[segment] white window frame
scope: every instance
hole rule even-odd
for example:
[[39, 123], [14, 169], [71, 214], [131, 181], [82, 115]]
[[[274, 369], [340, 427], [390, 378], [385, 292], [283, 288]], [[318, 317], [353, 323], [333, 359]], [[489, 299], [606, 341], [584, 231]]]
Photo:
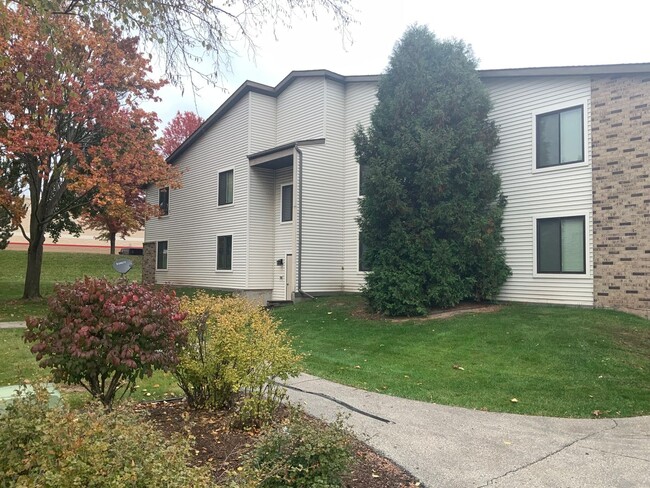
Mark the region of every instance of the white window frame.
[[[229, 167], [218, 171], [217, 176], [217, 208], [227, 208], [235, 205], [235, 201], [235, 167]], [[230, 203], [219, 205], [219, 188], [220, 174], [230, 172], [228, 171], [233, 171], [233, 195], [232, 202]]]
[[[532, 112], [532, 117], [531, 121], [532, 129], [532, 173], [542, 173], [572, 169], [588, 166], [591, 164], [591, 155], [589, 149], [589, 124], [590, 98], [584, 98], [575, 99], [557, 104], [545, 106]], [[537, 116], [553, 112], [569, 109], [578, 106], [583, 106], [583, 149], [584, 161], [580, 162], [561, 164], [541, 168], [537, 168]]]
[[[295, 207], [294, 203], [296, 199], [296, 189], [292, 182], [288, 183], [282, 184], [281, 183], [280, 188], [279, 200], [280, 199], [279, 223], [282, 225], [289, 225], [294, 223], [296, 217], [294, 212]], [[289, 186], [293, 186], [292, 193], [292, 200], [291, 211], [292, 219], [287, 221], [282, 221], [283, 207], [283, 188]]]
[[[224, 233], [216, 234], [215, 241], [215, 272], [220, 273], [232, 273], [234, 266], [234, 259], [233, 261], [234, 253], [234, 249], [235, 237], [234, 233]], [[219, 237], [226, 237], [231, 236], [231, 259], [230, 257], [231, 265], [231, 269], [218, 269], [218, 265]]]
[[[573, 212], [570, 211], [566, 212], [560, 212], [537, 214], [532, 217], [533, 239], [533, 277], [542, 279], [547, 278], [570, 280], [578, 280], [591, 279], [593, 274], [592, 264], [592, 253], [590, 236], [591, 222], [591, 213], [587, 211], [581, 211]], [[545, 219], [567, 218], [568, 217], [584, 217], [584, 221], [585, 269], [585, 273], [538, 273], [537, 234], [537, 221]]]
[[[156, 243], [156, 271], [158, 271], [167, 272], [169, 268], [169, 240], [158, 240], [160, 241], [155, 241]], [[158, 265], [159, 260], [158, 259], [159, 247], [159, 243], [161, 243], [162, 242], [166, 242], [167, 244], [166, 255], [167, 257], [166, 268], [159, 268]]]

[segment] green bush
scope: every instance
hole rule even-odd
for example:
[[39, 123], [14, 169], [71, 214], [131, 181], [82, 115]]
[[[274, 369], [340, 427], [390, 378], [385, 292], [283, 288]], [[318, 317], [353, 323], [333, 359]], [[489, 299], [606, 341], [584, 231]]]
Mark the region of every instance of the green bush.
[[491, 107], [489, 95], [476, 72], [476, 61], [464, 42], [439, 40], [427, 27], [414, 26], [409, 28], [395, 47], [389, 65], [378, 86], [377, 103], [371, 115], [371, 125], [364, 129], [360, 125], [354, 135], [355, 153], [363, 175], [362, 187], [365, 197], [359, 201], [359, 230], [364, 252], [364, 268], [370, 269], [363, 292], [373, 310], [388, 315], [425, 315], [429, 309], [454, 306], [464, 300], [493, 300], [510, 274], [503, 248], [502, 222], [506, 199], [501, 190], [501, 180], [491, 161], [491, 155], [498, 143], [497, 127], [488, 117]]
[[42, 368], [52, 368], [54, 380], [72, 384], [79, 384], [107, 407], [111, 406], [116, 394], [122, 388], [125, 392], [133, 385], [136, 379], [151, 375], [154, 369], [168, 370], [178, 362], [177, 350], [184, 344], [186, 332], [180, 324], [184, 316], [179, 310], [179, 302], [173, 291], [157, 290], [136, 283], [114, 282], [103, 279], [86, 277], [71, 284], [58, 284], [48, 304], [49, 310], [46, 318], [29, 317], [27, 321], [26, 341], [34, 343], [31, 349]]
[[190, 441], [177, 436], [170, 441], [166, 440], [141, 416], [120, 407], [108, 413], [99, 406], [83, 411], [70, 411], [63, 406], [47, 409], [47, 391], [36, 388], [36, 395], [23, 395], [14, 402], [0, 419], [0, 486], [65, 488], [74, 486], [93, 487], [207, 487], [214, 486], [208, 469], [187, 467], [190, 452]]
[[267, 488], [298, 487], [316, 487], [325, 488], [341, 486], [341, 477], [348, 471], [352, 458], [351, 438], [341, 419], [330, 425], [306, 418], [294, 412], [288, 425], [269, 428], [244, 464], [242, 472], [234, 482], [236, 486]]
[[292, 349], [286, 332], [281, 330], [267, 311], [240, 297], [216, 297], [199, 292], [192, 298], [182, 297], [181, 308], [186, 317], [183, 323], [187, 330], [187, 345], [183, 348], [175, 374], [180, 386], [186, 394], [189, 405], [195, 409], [233, 407], [241, 394], [244, 398], [239, 404], [241, 420], [246, 424], [259, 424], [268, 421], [283, 398], [283, 390], [273, 381], [298, 374], [300, 358]]

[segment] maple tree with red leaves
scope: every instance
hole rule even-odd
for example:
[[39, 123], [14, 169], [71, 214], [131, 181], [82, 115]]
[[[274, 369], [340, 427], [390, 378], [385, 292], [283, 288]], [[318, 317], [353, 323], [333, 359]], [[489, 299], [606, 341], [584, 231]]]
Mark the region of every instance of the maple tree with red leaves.
[[147, 204], [143, 188], [137, 187], [124, 188], [124, 199], [118, 204], [108, 203], [102, 206], [91, 205], [84, 209], [81, 219], [82, 227], [99, 231], [97, 239], [108, 241], [110, 245], [110, 254], [115, 254], [117, 236], [124, 238], [143, 228], [146, 220], [159, 215], [159, 207]]
[[290, 26], [296, 12], [317, 19], [320, 13], [326, 12], [335, 22], [344, 40], [349, 36], [348, 27], [353, 22], [351, 0], [233, 0], [218, 2], [211, 0], [17, 0], [4, 0], [5, 4], [21, 5], [30, 9], [48, 23], [55, 23], [58, 16], [76, 16], [94, 21], [102, 17], [132, 35], [137, 35], [144, 50], [155, 54], [167, 78], [173, 85], [182, 86], [189, 84], [194, 89], [198, 88], [197, 78], [215, 86], [221, 77], [222, 68], [230, 69], [232, 57], [237, 51], [237, 44], [242, 40], [246, 51], [255, 50], [254, 38], [266, 25], [271, 25], [275, 34], [276, 26]]
[[188, 111], [183, 112], [177, 111], [175, 116], [163, 130], [163, 137], [162, 150], [165, 157], [169, 156], [203, 123], [204, 119], [192, 112]]
[[[155, 92], [165, 83], [151, 80], [149, 61], [138, 52], [138, 39], [125, 37], [106, 20], [96, 17], [91, 24], [76, 16], [57, 16], [44, 24], [41, 16], [29, 9], [0, 3], [1, 34], [0, 39], [0, 107], [0, 207], [11, 216], [11, 225], [19, 227], [28, 241], [28, 257], [23, 299], [40, 298], [40, 281], [44, 240], [46, 232], [56, 239], [62, 230], [79, 231], [79, 226], [75, 221], [85, 207], [125, 206], [129, 198], [124, 189], [149, 184], [177, 188], [180, 184], [180, 176], [177, 170], [166, 163], [157, 148], [156, 132], [157, 116], [138, 107], [142, 101], [156, 99]], [[31, 213], [29, 230], [20, 224], [27, 211]], [[28, 208], [24, 195], [30, 199]]]

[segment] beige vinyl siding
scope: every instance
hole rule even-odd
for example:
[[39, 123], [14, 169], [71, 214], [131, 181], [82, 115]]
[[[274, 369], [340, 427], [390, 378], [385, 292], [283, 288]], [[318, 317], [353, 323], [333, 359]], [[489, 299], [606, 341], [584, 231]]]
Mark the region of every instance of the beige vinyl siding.
[[314, 78], [298, 78], [277, 97], [277, 135], [276, 146], [300, 140], [324, 138], [324, 90], [325, 82], [324, 78], [318, 77]]
[[[247, 252], [248, 272], [246, 288], [251, 289], [272, 289], [274, 285], [274, 275], [275, 265], [273, 244], [275, 233], [274, 211], [275, 185], [275, 172], [269, 169], [257, 168], [249, 168], [249, 184], [248, 193], [249, 197], [248, 216], [248, 247]], [[247, 154], [252, 154], [256, 152], [268, 149], [276, 146], [276, 98], [252, 92], [248, 95], [250, 106], [248, 145]]]
[[[495, 169], [501, 174], [503, 192], [508, 198], [503, 227], [507, 262], [512, 270], [512, 276], [503, 287], [499, 298], [503, 300], [588, 305], [593, 305], [592, 246], [592, 186], [589, 119], [590, 121], [590, 82], [588, 78], [567, 77], [486, 81], [494, 106], [491, 115], [499, 127], [500, 143], [493, 155]], [[539, 172], [533, 169], [535, 148], [534, 133], [535, 113], [555, 110], [559, 106], [578, 105], [584, 103], [587, 122], [586, 139], [586, 164], [566, 165]], [[585, 214], [587, 231], [586, 252], [586, 275], [535, 275], [534, 217], [554, 217]]]
[[357, 292], [364, 283], [365, 273], [358, 271], [358, 227], [357, 223], [358, 211], [358, 188], [359, 179], [358, 166], [355, 155], [355, 150], [352, 138], [358, 124], [368, 128], [370, 124], [370, 115], [377, 102], [376, 94], [377, 90], [377, 83], [349, 83], [346, 87], [346, 105], [345, 134], [344, 138], [346, 142], [344, 156], [344, 259], [344, 290], [348, 292]]
[[[294, 225], [296, 221], [296, 216], [294, 210], [294, 219], [290, 222], [281, 222], [281, 189], [282, 185], [293, 184], [293, 166], [285, 168], [275, 170], [274, 187], [274, 213], [273, 211], [274, 235], [273, 241], [274, 254], [271, 262], [274, 274], [272, 299], [277, 300], [284, 300], [286, 295], [286, 254], [292, 254], [295, 259], [294, 234]], [[280, 267], [276, 263], [280, 258], [285, 263]]]
[[[216, 124], [183, 154], [176, 164], [182, 173], [183, 188], [170, 190], [170, 213], [166, 218], [148, 220], [145, 229], [145, 240], [149, 241], [169, 240], [168, 271], [156, 273], [156, 282], [161, 283], [170, 282], [180, 285], [226, 288], [244, 288], [246, 283], [247, 213], [248, 162], [246, 158], [248, 146], [248, 97], [244, 97]], [[233, 272], [216, 272], [216, 235], [233, 234]], [[223, 208], [217, 206], [218, 172], [226, 169], [234, 169], [234, 204]], [[150, 195], [156, 189], [149, 189], [148, 194], [153, 202], [157, 202], [157, 193]]]
[[345, 96], [343, 84], [330, 80], [325, 80], [325, 88], [323, 104], [324, 110], [326, 143], [322, 145], [303, 147], [303, 192], [302, 289], [307, 292], [341, 292], [343, 285], [343, 216], [345, 133]]
[[275, 223], [275, 171], [270, 169], [250, 168], [250, 193], [249, 218], [248, 283], [247, 287], [251, 289], [272, 289], [274, 285], [275, 258], [274, 253]]
[[249, 134], [249, 145], [247, 153], [251, 154], [277, 146], [277, 129], [276, 98], [254, 92], [250, 92], [248, 96], [250, 101]]

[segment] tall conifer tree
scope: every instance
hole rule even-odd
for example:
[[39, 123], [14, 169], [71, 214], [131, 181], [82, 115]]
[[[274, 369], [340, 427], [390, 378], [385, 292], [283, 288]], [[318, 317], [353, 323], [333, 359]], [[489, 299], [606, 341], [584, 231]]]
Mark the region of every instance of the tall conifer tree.
[[511, 272], [505, 262], [501, 224], [506, 201], [501, 191], [500, 178], [495, 172], [489, 157], [498, 143], [496, 125], [487, 118], [491, 107], [489, 96], [476, 71], [476, 62], [470, 50], [462, 41], [439, 41], [426, 27], [415, 26], [408, 29], [394, 49], [388, 68], [379, 83], [377, 105], [373, 112], [368, 130], [358, 129], [354, 137], [357, 159], [362, 166], [364, 198], [360, 202], [360, 228], [365, 250], [365, 263], [372, 270], [367, 276], [364, 293], [373, 309], [389, 315], [422, 315], [430, 308], [453, 306], [464, 300], [482, 300], [494, 297]]

